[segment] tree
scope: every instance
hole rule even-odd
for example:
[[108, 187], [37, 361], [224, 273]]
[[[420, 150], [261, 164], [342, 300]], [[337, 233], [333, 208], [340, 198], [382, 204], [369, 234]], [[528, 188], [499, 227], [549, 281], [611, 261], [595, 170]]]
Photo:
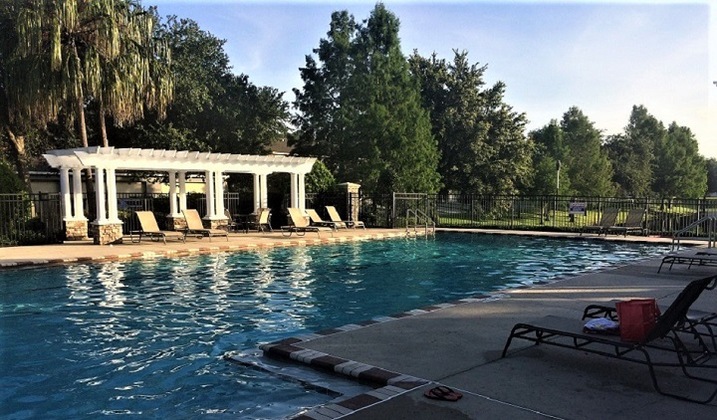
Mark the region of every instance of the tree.
[[711, 158], [706, 161], [708, 176], [707, 180], [708, 184], [708, 190], [707, 188], [708, 193], [717, 193], [717, 159]]
[[[0, 106], [3, 137], [11, 146], [12, 154], [18, 172], [27, 182], [29, 178], [27, 168], [32, 152], [57, 141], [44, 133], [57, 121], [68, 127], [77, 126], [76, 132], [83, 146], [88, 146], [87, 110], [99, 106], [100, 132], [104, 132], [104, 115], [110, 115], [119, 123], [129, 122], [137, 118], [147, 106], [162, 109], [171, 96], [171, 82], [165, 77], [168, 58], [152, 36], [156, 17], [131, 0], [74, 1], [27, 0], [9, 0], [0, 5], [0, 30], [3, 34], [0, 46]], [[74, 138], [63, 133], [63, 138]]]
[[17, 42], [14, 53], [16, 58], [11, 69], [11, 77], [16, 77], [10, 97], [16, 99], [10, 105], [17, 118], [33, 119], [37, 118], [44, 122], [55, 121], [61, 108], [67, 111], [65, 116], [69, 125], [77, 122], [77, 129], [83, 148], [88, 146], [86, 108], [88, 101], [95, 99], [99, 101], [100, 126], [104, 131], [104, 114], [112, 115], [118, 123], [133, 121], [142, 116], [145, 105], [162, 110], [171, 97], [171, 80], [167, 77], [166, 66], [168, 62], [167, 49], [153, 41], [154, 15], [146, 12], [137, 4], [128, 0], [72, 1], [27, 0], [18, 9], [16, 28]]
[[614, 194], [615, 189], [612, 180], [613, 170], [606, 151], [602, 148], [601, 139], [601, 134], [579, 108], [571, 107], [563, 116], [560, 125], [563, 134], [564, 144], [567, 149], [567, 154], [563, 163], [568, 174], [574, 195], [597, 196], [608, 196]]
[[501, 81], [488, 89], [483, 89], [484, 84], [483, 77], [486, 67], [468, 63], [467, 52], [454, 51], [454, 59], [450, 64], [433, 54], [430, 58], [421, 57], [415, 52], [409, 59], [412, 73], [419, 81], [423, 106], [430, 112], [433, 135], [437, 138], [441, 155], [439, 169], [446, 190], [490, 194], [515, 194], [526, 183], [531, 172], [530, 163], [532, 148], [524, 134], [526, 122], [525, 115], [516, 113], [503, 101], [505, 86]]
[[282, 94], [273, 88], [256, 86], [250, 82], [248, 76], [232, 74], [228, 57], [223, 49], [224, 41], [201, 29], [195, 21], [171, 17], [160, 29], [158, 35], [169, 47], [171, 53], [175, 101], [168, 107], [166, 118], [162, 119], [156, 115], [150, 115], [134, 127], [114, 131], [113, 136], [117, 144], [127, 147], [135, 147], [151, 144], [156, 148], [203, 150], [233, 153], [266, 154], [272, 141], [286, 136], [289, 116], [288, 105], [282, 98]]
[[317, 193], [329, 191], [336, 186], [336, 181], [332, 174], [320, 160], [317, 160], [311, 170], [306, 176], [305, 183], [306, 181], [306, 192], [313, 193]]
[[662, 123], [653, 116], [649, 114], [646, 108], [642, 106], [633, 106], [628, 125], [625, 127], [624, 134], [612, 136], [608, 139], [606, 147], [614, 169], [614, 179], [621, 193], [629, 196], [642, 197], [649, 195], [651, 191], [652, 169], [654, 157], [653, 151], [656, 144], [660, 143], [666, 132]]
[[348, 12], [334, 12], [327, 39], [322, 39], [318, 49], [314, 50], [323, 64], [319, 65], [312, 56], [307, 56], [305, 68], [301, 69], [304, 86], [302, 91], [295, 91], [297, 98], [294, 105], [301, 112], [294, 120], [299, 129], [293, 141], [296, 153], [306, 153], [322, 156], [326, 164], [340, 180], [358, 183], [373, 191], [434, 192], [440, 187], [440, 180], [437, 172], [438, 156], [436, 141], [431, 134], [430, 121], [426, 112], [421, 106], [417, 83], [410, 75], [406, 59], [401, 52], [398, 34], [399, 20], [380, 3], [375, 7], [367, 21], [358, 26]]
[[655, 157], [653, 187], [654, 191], [664, 197], [671, 197], [675, 196], [696, 198], [704, 196], [707, 191], [707, 168], [704, 158], [699, 154], [697, 141], [689, 128], [681, 126], [674, 122], [668, 127], [666, 136], [655, 147]]
[[[554, 194], [567, 195], [571, 193], [570, 181], [567, 169], [562, 163], [567, 161], [568, 153], [567, 147], [564, 143], [564, 138], [562, 130], [559, 124], [556, 120], [552, 120], [549, 124], [537, 130], [531, 132], [529, 136], [535, 145], [535, 152], [533, 156], [533, 180], [530, 192], [536, 195], [550, 195]], [[560, 165], [560, 170], [558, 173], [558, 165]], [[559, 190], [558, 187], [558, 175], [559, 177]]]

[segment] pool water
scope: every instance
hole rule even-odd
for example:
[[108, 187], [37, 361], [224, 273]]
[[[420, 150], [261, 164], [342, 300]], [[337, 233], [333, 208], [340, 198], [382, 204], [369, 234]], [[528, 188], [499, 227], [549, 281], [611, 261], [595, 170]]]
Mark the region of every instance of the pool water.
[[170, 416], [174, 418], [283, 418], [333, 398], [295, 382], [282, 380], [269, 373], [226, 362], [221, 356], [228, 352], [254, 352], [260, 343], [452, 300], [521, 285], [528, 285], [667, 253], [665, 246], [467, 234], [439, 234], [435, 240], [388, 240], [207, 255], [171, 259], [139, 260], [100, 264], [83, 264], [0, 271], [0, 416], [7, 418], [91, 418], [108, 415]]

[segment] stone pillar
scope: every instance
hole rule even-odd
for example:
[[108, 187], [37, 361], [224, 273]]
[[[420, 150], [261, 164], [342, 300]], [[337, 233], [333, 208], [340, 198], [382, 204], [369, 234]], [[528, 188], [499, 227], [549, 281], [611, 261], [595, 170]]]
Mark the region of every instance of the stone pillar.
[[348, 220], [355, 221], [359, 220], [359, 211], [360, 207], [359, 190], [362, 185], [359, 184], [347, 182], [338, 184], [339, 190], [345, 192], [346, 196], [346, 208]]
[[[114, 173], [114, 169], [108, 170], [108, 189], [105, 188], [105, 169], [96, 167], [95, 174], [97, 218], [91, 225], [95, 245], [104, 245], [118, 243], [122, 243], [122, 223], [117, 217], [116, 201], [117, 201]], [[106, 199], [109, 199], [109, 205], [106, 205]], [[110, 212], [108, 219], [107, 212], [108, 207]]]
[[94, 244], [99, 245], [117, 244], [122, 242], [122, 223], [114, 223], [106, 222], [104, 223], [92, 222], [91, 227], [94, 239]]
[[[89, 236], [87, 219], [84, 214], [83, 192], [81, 179], [82, 175], [82, 168], [72, 168], [72, 195], [73, 211], [70, 218], [64, 219], [65, 239], [70, 241], [75, 240], [86, 240]], [[68, 211], [67, 215], [71, 214]]]

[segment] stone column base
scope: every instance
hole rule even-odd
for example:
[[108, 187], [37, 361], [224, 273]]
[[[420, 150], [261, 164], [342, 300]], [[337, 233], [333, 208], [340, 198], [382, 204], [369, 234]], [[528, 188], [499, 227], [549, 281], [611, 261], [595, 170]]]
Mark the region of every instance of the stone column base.
[[65, 239], [69, 241], [84, 240], [88, 238], [88, 225], [87, 220], [72, 220], [64, 222], [65, 234]]
[[208, 229], [226, 229], [229, 223], [228, 219], [217, 219], [215, 220], [211, 219], [209, 220], [205, 219], [204, 218], [203, 223], [206, 227], [207, 223], [209, 225]]
[[186, 230], [187, 226], [185, 218], [182, 216], [176, 216], [167, 215], [166, 218], [166, 225], [168, 230], [181, 231]]
[[94, 235], [94, 245], [105, 245], [109, 244], [122, 243], [122, 229], [123, 223], [115, 224], [104, 224], [100, 225], [93, 222], [91, 226]]

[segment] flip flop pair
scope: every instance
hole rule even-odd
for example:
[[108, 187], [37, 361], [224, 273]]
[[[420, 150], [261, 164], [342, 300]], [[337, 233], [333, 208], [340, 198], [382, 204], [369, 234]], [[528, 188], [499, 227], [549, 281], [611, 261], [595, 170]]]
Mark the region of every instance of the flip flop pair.
[[427, 390], [424, 392], [424, 396], [431, 399], [447, 401], [458, 401], [463, 395], [459, 392], [455, 391], [450, 388], [446, 386], [438, 386]]

